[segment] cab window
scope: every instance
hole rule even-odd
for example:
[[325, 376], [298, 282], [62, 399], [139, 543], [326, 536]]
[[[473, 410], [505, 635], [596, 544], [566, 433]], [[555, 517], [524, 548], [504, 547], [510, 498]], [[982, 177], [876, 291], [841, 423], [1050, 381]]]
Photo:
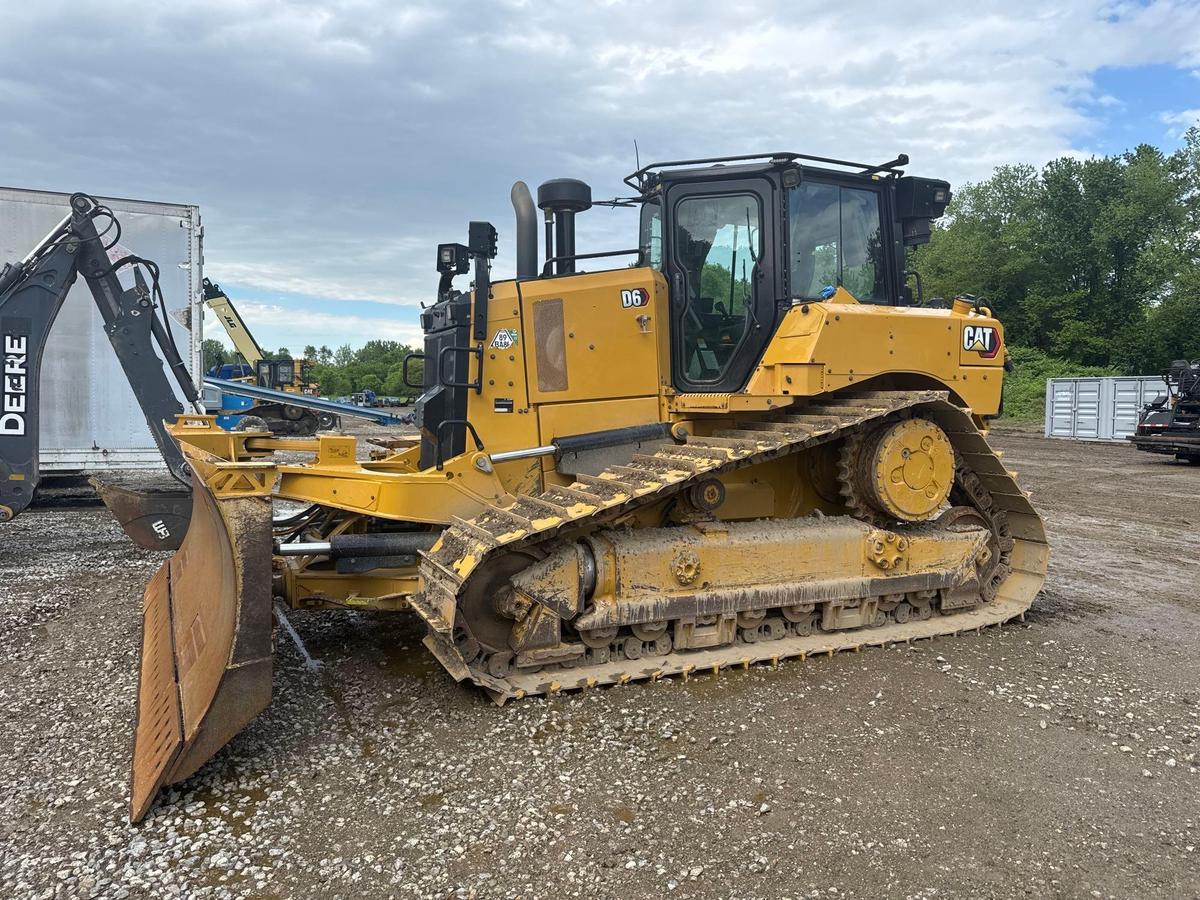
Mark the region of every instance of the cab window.
[[714, 382], [723, 379], [735, 354], [755, 320], [755, 284], [758, 262], [762, 255], [759, 200], [753, 193], [688, 198], [675, 205], [672, 257], [683, 277], [684, 297], [672, 300], [684, 304], [682, 320], [683, 356], [681, 360], [688, 382]]
[[888, 303], [883, 251], [879, 192], [816, 182], [804, 182], [788, 191], [791, 297], [799, 299], [818, 299], [825, 289], [841, 285], [862, 302]]
[[642, 265], [647, 265], [662, 272], [662, 224], [661, 205], [658, 200], [644, 202], [641, 212], [639, 235], [639, 246]]

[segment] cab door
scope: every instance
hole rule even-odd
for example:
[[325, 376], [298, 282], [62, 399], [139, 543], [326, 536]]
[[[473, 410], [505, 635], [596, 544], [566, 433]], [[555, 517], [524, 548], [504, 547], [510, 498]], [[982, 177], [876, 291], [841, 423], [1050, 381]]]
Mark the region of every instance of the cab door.
[[670, 292], [673, 383], [683, 392], [734, 392], [743, 388], [773, 332], [777, 286], [775, 247], [777, 201], [775, 185], [767, 177], [674, 184], [666, 192], [665, 264]]

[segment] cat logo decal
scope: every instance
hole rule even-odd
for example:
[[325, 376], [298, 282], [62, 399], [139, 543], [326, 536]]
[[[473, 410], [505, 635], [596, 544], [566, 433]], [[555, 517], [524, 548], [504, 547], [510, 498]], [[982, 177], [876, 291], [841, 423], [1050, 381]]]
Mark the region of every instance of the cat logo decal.
[[968, 325], [963, 326], [963, 350], [978, 352], [980, 357], [986, 359], [995, 358], [1000, 348], [1001, 340], [999, 331], [993, 326]]

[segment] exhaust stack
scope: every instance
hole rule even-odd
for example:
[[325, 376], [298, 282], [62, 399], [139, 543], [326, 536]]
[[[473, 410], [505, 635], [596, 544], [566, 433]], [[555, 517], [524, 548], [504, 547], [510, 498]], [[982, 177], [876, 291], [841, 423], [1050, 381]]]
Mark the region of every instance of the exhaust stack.
[[530, 190], [523, 181], [516, 181], [512, 187], [511, 198], [516, 217], [516, 266], [518, 278], [531, 278], [537, 276], [537, 229], [536, 212]]
[[[544, 211], [547, 238], [546, 245], [546, 260], [555, 259], [555, 274], [569, 274], [575, 271], [574, 257], [575, 253], [575, 215], [590, 208], [592, 204], [591, 187], [584, 182], [576, 179], [560, 178], [544, 182], [538, 189], [538, 207]], [[551, 242], [552, 223], [554, 238]]]

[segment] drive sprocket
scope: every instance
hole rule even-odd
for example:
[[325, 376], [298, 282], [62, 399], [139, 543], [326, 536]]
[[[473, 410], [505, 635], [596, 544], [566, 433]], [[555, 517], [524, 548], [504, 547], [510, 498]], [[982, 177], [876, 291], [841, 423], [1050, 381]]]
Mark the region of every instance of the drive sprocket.
[[889, 421], [869, 431], [848, 435], [842, 447], [838, 462], [839, 489], [845, 504], [856, 517], [878, 524], [894, 521], [918, 522], [932, 519], [945, 507], [955, 480], [955, 453], [946, 434], [936, 423], [920, 416], [910, 416]]

